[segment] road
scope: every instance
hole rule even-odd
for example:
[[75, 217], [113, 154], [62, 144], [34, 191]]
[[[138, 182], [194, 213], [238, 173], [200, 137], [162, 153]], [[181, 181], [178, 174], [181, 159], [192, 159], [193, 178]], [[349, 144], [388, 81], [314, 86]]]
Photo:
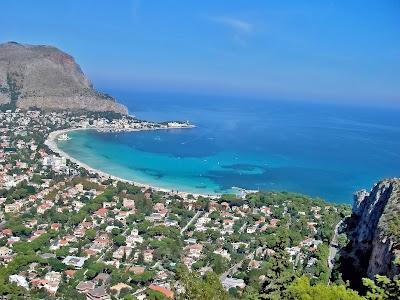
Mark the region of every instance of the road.
[[244, 260], [243, 260], [238, 263], [234, 265], [229, 269], [227, 271], [220, 275], [220, 280], [221, 282], [226, 278], [238, 272], [238, 270], [242, 265]]
[[329, 249], [328, 264], [330, 270], [332, 270], [333, 267], [335, 263], [335, 257], [338, 251], [338, 240], [337, 242], [338, 236], [338, 231], [340, 227], [343, 223], [343, 220], [342, 220], [336, 225], [335, 229], [334, 234], [330, 243]]
[[251, 253], [247, 255], [246, 254], [246, 258], [242, 260], [228, 269], [227, 271], [220, 275], [220, 281], [221, 281], [229, 276], [231, 276], [236, 273], [238, 272], [238, 270], [242, 265], [245, 259], [254, 259], [254, 255], [255, 254]]
[[[114, 247], [114, 243], [112, 242], [111, 241], [111, 245], [104, 250], [97, 260], [97, 262], [98, 262], [102, 261], [103, 257], [104, 257], [105, 253], [112, 249]], [[128, 228], [126, 228], [122, 234], [122, 236], [126, 236], [126, 233], [130, 230], [129, 226]]]
[[199, 210], [186, 225], [181, 229], [180, 234], [182, 235], [193, 222], [204, 212], [200, 210]]

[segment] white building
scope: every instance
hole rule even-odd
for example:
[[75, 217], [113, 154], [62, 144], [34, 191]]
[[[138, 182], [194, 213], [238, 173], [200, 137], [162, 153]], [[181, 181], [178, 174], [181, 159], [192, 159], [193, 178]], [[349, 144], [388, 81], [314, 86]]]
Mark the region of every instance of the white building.
[[18, 286], [22, 287], [26, 289], [29, 289], [29, 286], [27, 281], [25, 277], [24, 276], [16, 275], [10, 275], [9, 278], [10, 283], [14, 283]]
[[242, 289], [246, 287], [246, 284], [245, 284], [243, 279], [231, 278], [230, 278], [227, 277], [222, 279], [221, 283], [226, 290], [228, 290], [231, 288], [235, 288], [237, 287]]
[[62, 261], [65, 265], [73, 266], [78, 269], [82, 268], [84, 263], [87, 258], [84, 257], [68, 256]]

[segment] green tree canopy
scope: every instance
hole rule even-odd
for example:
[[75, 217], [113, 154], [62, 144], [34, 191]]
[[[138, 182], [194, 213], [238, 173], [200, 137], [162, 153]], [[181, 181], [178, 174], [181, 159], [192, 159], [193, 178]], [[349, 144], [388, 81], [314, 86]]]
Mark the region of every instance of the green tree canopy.
[[330, 286], [320, 283], [315, 285], [311, 285], [309, 278], [305, 276], [303, 276], [294, 280], [287, 290], [287, 298], [295, 300], [358, 300], [362, 300], [364, 297], [359, 296], [357, 292], [350, 289], [343, 285], [330, 285]]

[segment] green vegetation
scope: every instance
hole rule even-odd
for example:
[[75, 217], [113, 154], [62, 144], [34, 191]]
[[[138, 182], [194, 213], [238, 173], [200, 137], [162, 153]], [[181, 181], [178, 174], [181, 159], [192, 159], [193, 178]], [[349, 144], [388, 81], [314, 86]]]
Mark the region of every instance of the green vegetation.
[[188, 271], [185, 266], [179, 266], [177, 269], [177, 278], [181, 281], [185, 291], [178, 299], [205, 300], [225, 300], [229, 299], [229, 295], [223, 288], [216, 274], [210, 273], [205, 274], [204, 278], [197, 275]]
[[384, 224], [383, 229], [384, 227], [384, 234], [387, 236], [391, 236], [395, 243], [400, 244], [400, 233], [399, 235], [400, 229], [400, 205], [395, 205], [396, 201], [393, 201], [391, 206], [387, 207], [386, 209], [387, 213], [382, 217], [382, 224]]
[[329, 286], [325, 284], [319, 283], [315, 285], [311, 285], [309, 278], [305, 276], [301, 276], [303, 277], [298, 278], [291, 283], [286, 292], [286, 299], [301, 300], [361, 300], [365, 298], [359, 296], [357, 292], [347, 288], [343, 285], [331, 285]]
[[25, 180], [15, 186], [11, 188], [7, 191], [2, 192], [3, 194], [6, 198], [7, 203], [11, 203], [15, 200], [18, 200], [24, 198], [28, 196], [36, 193], [36, 189]]
[[[383, 300], [396, 299], [400, 299], [400, 276], [398, 275], [391, 279], [385, 276], [376, 275], [374, 280], [366, 278], [363, 279], [363, 285], [367, 288], [366, 299], [371, 300]], [[400, 259], [396, 259], [395, 264], [400, 268]]]
[[7, 77], [8, 91], [10, 95], [11, 103], [15, 104], [19, 97], [21, 93], [20, 91], [21, 87], [17, 85], [17, 79], [18, 77], [22, 77], [22, 75], [17, 73], [7, 73]]

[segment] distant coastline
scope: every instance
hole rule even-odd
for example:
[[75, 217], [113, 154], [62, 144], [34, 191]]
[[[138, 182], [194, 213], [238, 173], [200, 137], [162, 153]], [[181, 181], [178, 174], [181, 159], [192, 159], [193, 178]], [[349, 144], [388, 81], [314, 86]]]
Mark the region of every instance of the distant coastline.
[[[71, 156], [64, 151], [59, 148], [57, 144], [57, 139], [60, 135], [67, 134], [72, 131], [91, 130], [95, 130], [99, 132], [105, 132], [104, 128], [98, 128], [94, 127], [84, 128], [76, 127], [78, 128], [70, 128], [51, 132], [46, 139], [45, 144], [55, 153], [67, 159], [90, 172], [96, 174], [98, 174], [101, 178], [106, 179], [110, 178], [118, 181], [127, 182], [136, 186], [176, 195], [186, 198], [189, 194], [196, 198], [201, 197], [213, 198], [214, 199], [218, 198], [222, 195], [218, 194], [209, 194], [193, 193], [181, 191], [176, 191], [172, 189], [162, 188], [151, 184], [147, 184], [132, 180], [125, 179], [108, 173], [92, 167], [85, 163]], [[163, 128], [150, 128], [134, 129], [130, 129], [129, 132], [139, 131], [158, 130], [172, 129], [191, 128], [195, 127], [193, 125], [189, 127]]]

